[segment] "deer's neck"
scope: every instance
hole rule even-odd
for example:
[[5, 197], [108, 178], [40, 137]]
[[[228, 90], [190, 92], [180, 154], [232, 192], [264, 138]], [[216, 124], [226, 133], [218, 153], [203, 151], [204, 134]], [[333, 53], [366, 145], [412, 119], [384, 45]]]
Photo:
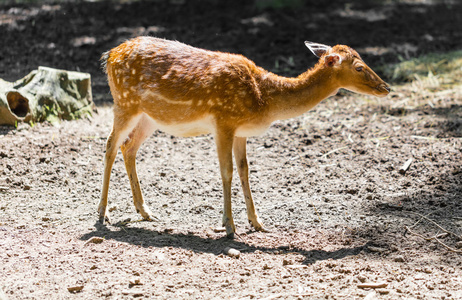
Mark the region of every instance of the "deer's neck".
[[261, 82], [263, 86], [262, 91], [266, 91], [263, 97], [267, 98], [270, 118], [274, 120], [278, 120], [290, 118], [298, 116], [306, 112], [316, 105], [324, 99], [336, 93], [340, 87], [336, 83], [335, 79], [332, 75], [331, 70], [325, 67], [319, 66], [302, 74], [296, 78], [287, 78], [268, 73], [265, 79]]

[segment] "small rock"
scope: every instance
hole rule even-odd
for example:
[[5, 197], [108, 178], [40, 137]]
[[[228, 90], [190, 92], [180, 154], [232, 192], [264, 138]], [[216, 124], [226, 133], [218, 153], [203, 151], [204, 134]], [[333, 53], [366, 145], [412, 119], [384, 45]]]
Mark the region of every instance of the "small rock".
[[223, 253], [227, 255], [227, 256], [235, 258], [239, 258], [240, 256], [240, 251], [236, 249], [230, 247], [226, 247], [228, 248], [225, 248], [223, 252], [225, 252]]
[[378, 247], [370, 246], [368, 246], [368, 250], [372, 252], [376, 252], [381, 253], [386, 251], [386, 249]]
[[461, 249], [462, 247], [462, 241], [460, 241], [456, 243], [456, 248], [457, 248]]
[[413, 161], [413, 158], [412, 157], [406, 161], [399, 170], [399, 173], [403, 175], [406, 173], [410, 166]]
[[269, 140], [265, 141], [264, 146], [265, 148], [269, 148], [273, 147], [274, 143], [271, 141], [267, 141]]
[[73, 293], [77, 293], [82, 291], [84, 287], [85, 286], [71, 286], [73, 287], [69, 287], [67, 288], [69, 292]]
[[433, 270], [429, 267], [424, 267], [423, 272], [424, 272], [428, 274], [434, 273], [433, 272]]
[[350, 189], [348, 189], [347, 188], [346, 193], [353, 195], [357, 194], [359, 190], [354, 188]]
[[84, 243], [86, 244], [91, 243], [98, 244], [102, 243], [104, 240], [104, 238], [98, 237], [93, 237], [91, 238]]
[[226, 228], [224, 227], [218, 227], [216, 228], [212, 228], [212, 230], [216, 233], [226, 232]]
[[399, 255], [395, 257], [394, 260], [396, 262], [405, 262], [405, 260], [404, 256], [400, 255]]
[[386, 289], [376, 289], [377, 292], [382, 295], [386, 295], [390, 293], [390, 290]]
[[143, 282], [138, 278], [134, 278], [130, 280], [129, 281], [129, 286], [143, 285]]
[[112, 291], [104, 291], [106, 292], [102, 292], [101, 295], [104, 297], [108, 297], [112, 296]]

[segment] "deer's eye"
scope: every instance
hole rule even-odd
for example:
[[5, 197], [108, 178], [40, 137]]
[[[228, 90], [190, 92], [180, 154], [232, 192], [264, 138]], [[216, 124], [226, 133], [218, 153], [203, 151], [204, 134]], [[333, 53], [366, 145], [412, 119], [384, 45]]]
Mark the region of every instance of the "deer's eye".
[[356, 71], [360, 72], [363, 71], [363, 67], [362, 66], [358, 66], [357, 68], [356, 66]]

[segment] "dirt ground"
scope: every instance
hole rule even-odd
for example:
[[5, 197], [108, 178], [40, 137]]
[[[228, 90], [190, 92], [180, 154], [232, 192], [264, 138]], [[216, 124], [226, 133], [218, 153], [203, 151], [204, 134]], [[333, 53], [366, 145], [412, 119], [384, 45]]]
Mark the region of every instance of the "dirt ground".
[[[461, 49], [462, 37], [459, 29], [462, 7], [448, 2], [436, 5], [411, 4], [365, 5], [347, 5], [340, 1], [328, 1], [329, 5], [313, 1], [301, 6], [278, 9], [264, 6], [265, 1], [222, 4], [216, 2], [158, 1], [149, 3], [79, 2], [71, 4], [0, 5], [0, 78], [17, 80], [39, 65], [89, 72], [92, 76], [97, 113], [90, 119], [62, 123], [58, 126], [19, 124], [18, 128], [0, 127], [0, 287], [9, 299], [362, 299], [462, 299], [462, 167], [462, 93], [460, 89], [436, 88], [422, 95], [419, 82], [395, 87], [389, 97], [380, 99], [342, 92], [330, 98], [299, 118], [277, 122], [263, 136], [249, 139], [248, 152], [252, 189], [258, 212], [270, 233], [254, 232], [248, 224], [242, 192], [235, 172], [233, 184], [233, 209], [238, 236], [231, 241], [215, 229], [221, 226], [222, 192], [213, 137], [177, 138], [158, 132], [144, 143], [138, 154], [138, 171], [145, 199], [158, 220], [147, 223], [135, 212], [128, 180], [120, 152], [114, 165], [109, 196], [113, 225], [98, 225], [96, 208], [99, 202], [105, 144], [112, 125], [111, 98], [98, 61], [100, 54], [129, 37], [144, 34], [176, 39], [203, 48], [241, 53], [268, 69], [288, 76], [298, 74], [314, 64], [315, 60], [303, 45], [304, 40], [328, 43], [345, 43], [357, 48], [367, 63], [373, 67], [427, 53]], [[227, 247], [240, 250], [240, 257], [231, 257], [224, 252]], [[406, 173], [399, 170], [412, 157], [412, 162]]]

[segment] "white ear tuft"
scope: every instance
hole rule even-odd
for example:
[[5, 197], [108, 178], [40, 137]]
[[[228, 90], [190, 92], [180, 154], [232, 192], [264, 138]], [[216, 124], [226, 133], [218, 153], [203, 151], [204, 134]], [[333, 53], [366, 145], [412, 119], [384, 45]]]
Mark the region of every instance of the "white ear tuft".
[[331, 47], [329, 46], [317, 43], [309, 42], [310, 41], [305, 41], [305, 44], [315, 56], [320, 57], [331, 49]]

